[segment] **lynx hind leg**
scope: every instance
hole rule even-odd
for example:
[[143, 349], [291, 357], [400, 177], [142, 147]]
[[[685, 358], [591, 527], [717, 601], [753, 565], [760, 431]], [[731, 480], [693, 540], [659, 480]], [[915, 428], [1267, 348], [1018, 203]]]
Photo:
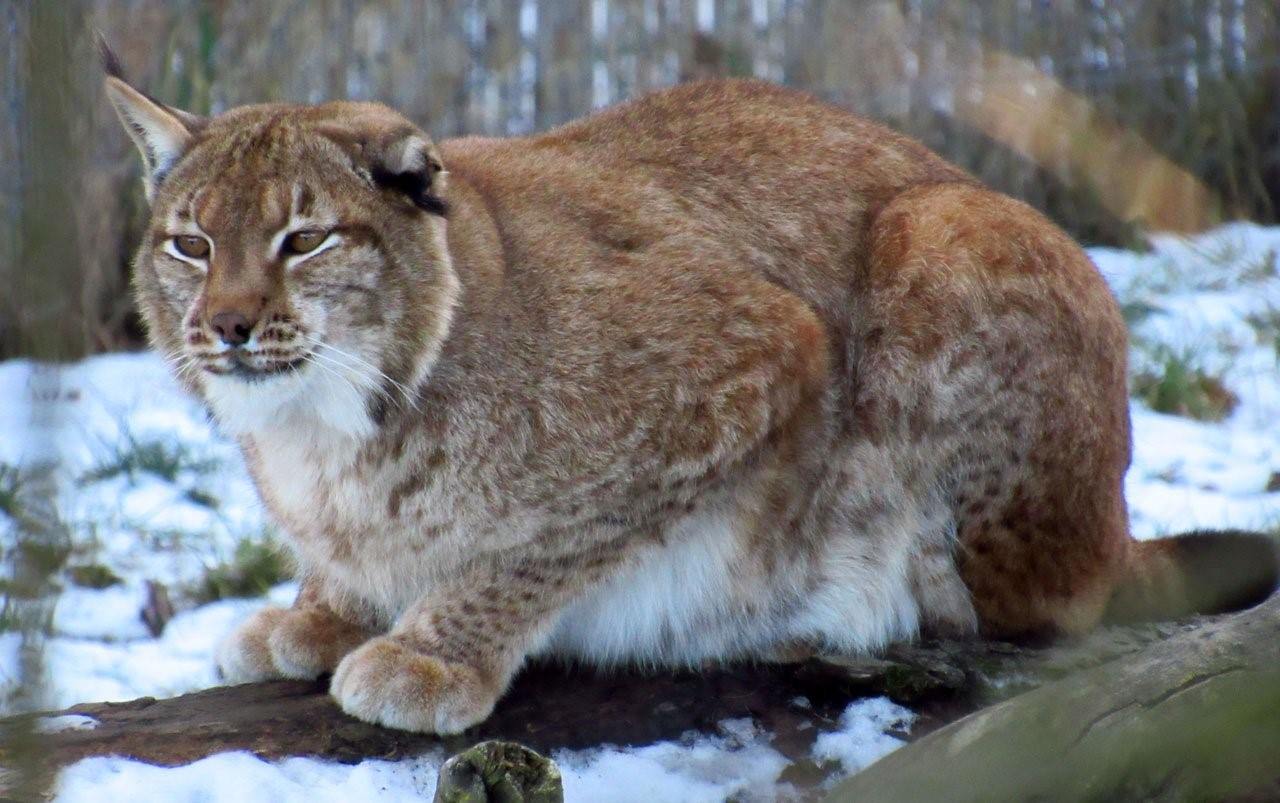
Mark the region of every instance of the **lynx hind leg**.
[[374, 635], [372, 627], [339, 615], [319, 598], [315, 588], [305, 583], [293, 608], [286, 609], [273, 606], [257, 611], [223, 639], [216, 651], [216, 663], [223, 679], [232, 684], [279, 678], [312, 679], [333, 671], [344, 656]]
[[955, 522], [957, 571], [970, 593], [982, 632], [1001, 637], [1082, 631], [1096, 624], [1104, 610], [1128, 541], [1122, 483], [1130, 446], [1126, 382], [1127, 334], [1117, 307], [1101, 276], [1076, 244], [1028, 206], [973, 185], [954, 184], [919, 188], [895, 199], [880, 213], [873, 227], [867, 308], [884, 334], [878, 369], [883, 394], [892, 383], [901, 407], [895, 431], [929, 453], [939, 469]]
[[928, 543], [916, 558], [913, 569], [912, 585], [920, 610], [920, 629], [922, 635], [935, 638], [961, 638], [973, 635], [978, 629], [978, 618], [969, 590], [958, 572], [953, 552], [952, 537], [945, 536], [932, 543]]

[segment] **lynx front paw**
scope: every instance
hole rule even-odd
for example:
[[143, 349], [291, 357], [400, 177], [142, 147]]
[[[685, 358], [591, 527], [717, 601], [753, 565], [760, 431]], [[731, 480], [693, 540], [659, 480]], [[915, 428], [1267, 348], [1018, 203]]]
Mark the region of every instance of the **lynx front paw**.
[[414, 650], [396, 638], [383, 636], [369, 641], [342, 660], [333, 678], [330, 691], [345, 712], [362, 720], [397, 729], [444, 734], [456, 733], [485, 719], [495, 706], [499, 691], [492, 683], [486, 683], [476, 670], [463, 664], [448, 662]]
[[271, 607], [258, 611], [241, 624], [221, 641], [216, 649], [215, 658], [220, 676], [229, 685], [253, 682], [281, 677], [272, 660], [268, 643], [268, 637], [288, 612], [284, 609]]
[[365, 640], [368, 634], [356, 626], [341, 620], [327, 611], [318, 609], [284, 609], [271, 607], [258, 611], [224, 639], [217, 650], [216, 661], [223, 678], [230, 684], [253, 682], [276, 678], [313, 679], [334, 669], [341, 658]]

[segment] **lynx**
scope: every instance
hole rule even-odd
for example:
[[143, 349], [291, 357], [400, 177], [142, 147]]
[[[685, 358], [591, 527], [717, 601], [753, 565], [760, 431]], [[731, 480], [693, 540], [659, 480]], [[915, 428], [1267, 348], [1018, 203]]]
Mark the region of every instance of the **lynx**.
[[[106, 91], [142, 155], [152, 220], [135, 259], [135, 291], [153, 343], [239, 446], [265, 505], [288, 537], [302, 586], [294, 607], [260, 611], [226, 639], [216, 658], [227, 681], [332, 676], [331, 693], [350, 715], [395, 728], [452, 734], [486, 718], [526, 659], [547, 655], [599, 665], [689, 666], [828, 651], [866, 652], [925, 633], [1011, 637], [1082, 632], [1104, 619], [1240, 606], [1270, 591], [1277, 562], [1263, 537], [1232, 533], [1142, 542], [1130, 539], [1122, 481], [1130, 458], [1125, 326], [1106, 284], [1079, 246], [1030, 207], [988, 189], [912, 140], [795, 91], [751, 80], [700, 82], [654, 93], [534, 137], [433, 141], [416, 125], [382, 104], [249, 105], [206, 119], [168, 107], [130, 86], [109, 63]], [[1219, 557], [1243, 572], [1221, 584]]]

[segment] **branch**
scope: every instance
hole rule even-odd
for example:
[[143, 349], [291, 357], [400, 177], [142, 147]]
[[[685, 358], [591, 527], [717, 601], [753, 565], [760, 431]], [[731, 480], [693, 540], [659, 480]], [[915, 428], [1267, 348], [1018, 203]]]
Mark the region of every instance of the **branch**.
[[[327, 681], [278, 681], [217, 688], [163, 700], [145, 698], [123, 703], [85, 703], [55, 714], [81, 714], [98, 720], [96, 728], [49, 733], [45, 749], [51, 763], [60, 766], [86, 756], [119, 755], [161, 765], [178, 765], [221, 751], [246, 750], [266, 759], [304, 755], [354, 762], [367, 757], [394, 758], [417, 755], [439, 746], [451, 753], [485, 740], [515, 741], [545, 753], [561, 748], [578, 749], [608, 744], [639, 745], [674, 739], [689, 731], [717, 733], [717, 724], [727, 718], [753, 716], [771, 729], [796, 756], [807, 752], [815, 722], [829, 729], [849, 700], [884, 692], [879, 676], [815, 660], [799, 666], [776, 664], [646, 676], [631, 672], [603, 674], [551, 666], [527, 668], [490, 718], [462, 735], [443, 738], [392, 730], [358, 721], [342, 713], [327, 693]], [[800, 695], [810, 700], [809, 709], [791, 704]]]

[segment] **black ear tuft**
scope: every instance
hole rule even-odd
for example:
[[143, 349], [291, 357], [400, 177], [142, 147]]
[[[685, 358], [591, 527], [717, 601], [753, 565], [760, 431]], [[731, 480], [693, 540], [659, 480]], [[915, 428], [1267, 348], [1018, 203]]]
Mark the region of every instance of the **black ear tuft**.
[[119, 58], [111, 48], [100, 30], [94, 30], [95, 45], [104, 71], [107, 75], [123, 81], [127, 81]]
[[427, 158], [421, 168], [397, 172], [383, 165], [374, 165], [371, 170], [371, 176], [379, 186], [405, 195], [419, 208], [429, 213], [443, 217], [447, 216], [448, 207], [444, 199], [436, 193], [435, 178], [444, 168], [432, 158]]

